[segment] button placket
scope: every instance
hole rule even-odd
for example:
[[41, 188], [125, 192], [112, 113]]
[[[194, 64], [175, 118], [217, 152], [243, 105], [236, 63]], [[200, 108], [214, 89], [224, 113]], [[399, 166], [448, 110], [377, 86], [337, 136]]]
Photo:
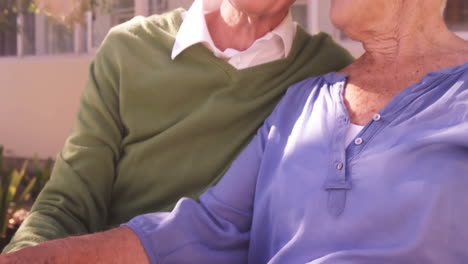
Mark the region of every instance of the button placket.
[[[337, 113], [335, 127], [333, 135], [335, 138], [330, 150], [333, 154], [332, 158], [333, 160], [329, 165], [329, 174], [324, 184], [323, 189], [328, 192], [327, 209], [328, 213], [332, 216], [337, 217], [341, 215], [345, 208], [347, 191], [351, 189], [351, 183], [346, 176], [347, 167], [346, 152], [344, 141], [349, 124], [349, 117], [343, 103], [338, 103], [336, 109]], [[343, 102], [343, 98], [341, 97], [344, 87], [344, 83], [341, 83], [335, 94], [340, 101]]]
[[[343, 178], [335, 181], [331, 180], [327, 181], [324, 187], [328, 194], [327, 209], [331, 216], [337, 217], [341, 215], [345, 208], [346, 202], [346, 197], [347, 191], [352, 188], [351, 181], [346, 180], [343, 176]], [[345, 175], [344, 170], [343, 171], [343, 175]]]
[[338, 217], [344, 210], [346, 202], [346, 195], [347, 191], [351, 189], [352, 186], [350, 181], [346, 179], [346, 174], [345, 155], [343, 151], [340, 159], [336, 160], [333, 164], [332, 171], [330, 171], [331, 175], [330, 176], [325, 183], [324, 188], [328, 193], [327, 209], [330, 214], [335, 217]]
[[344, 166], [345, 165], [341, 162], [338, 162], [336, 165], [336, 169], [338, 170], [342, 170]]

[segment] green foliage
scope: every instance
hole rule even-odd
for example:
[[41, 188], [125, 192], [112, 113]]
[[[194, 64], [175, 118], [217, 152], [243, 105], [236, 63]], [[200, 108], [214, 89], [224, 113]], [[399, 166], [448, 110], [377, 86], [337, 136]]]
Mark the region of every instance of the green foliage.
[[34, 176], [34, 180], [37, 180], [37, 184], [34, 187], [32, 191], [32, 196], [36, 198], [45, 185], [50, 178], [53, 164], [53, 160], [50, 158], [46, 160], [44, 166], [41, 167], [38, 156], [36, 155], [33, 160]]
[[[34, 1], [35, 0], [0, 0], [0, 31], [17, 31], [16, 22], [17, 14], [21, 12], [32, 13], [43, 13], [51, 19], [64, 24], [70, 28], [75, 23], [83, 23], [83, 14], [88, 11], [93, 10], [93, 12], [106, 13], [110, 13], [112, 9], [115, 0], [78, 0], [79, 4], [76, 9], [67, 17], [56, 17], [48, 12], [47, 10], [40, 10]], [[71, 1], [69, 0], [55, 0], [58, 1]]]
[[33, 159], [34, 177], [28, 177], [26, 171], [28, 164], [26, 160], [20, 169], [13, 169], [10, 174], [9, 174], [4, 177], [3, 172], [4, 167], [3, 166], [3, 147], [0, 145], [0, 216], [0, 237], [2, 238], [6, 237], [9, 223], [16, 211], [24, 207], [31, 197], [35, 198], [48, 180], [49, 179], [52, 165], [52, 160], [50, 159], [46, 161], [45, 166], [41, 167], [37, 156]]
[[19, 12], [31, 12], [29, 13], [39, 12], [35, 3], [31, 0], [0, 0], [0, 31], [7, 31], [16, 30], [16, 17]]

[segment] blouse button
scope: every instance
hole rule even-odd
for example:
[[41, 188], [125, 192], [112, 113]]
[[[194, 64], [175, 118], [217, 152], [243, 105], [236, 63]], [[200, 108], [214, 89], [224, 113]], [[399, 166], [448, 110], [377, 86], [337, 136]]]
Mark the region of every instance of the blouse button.
[[380, 114], [376, 114], [373, 116], [373, 120], [376, 121], [382, 120], [381, 119], [381, 115]]
[[342, 170], [344, 165], [342, 164], [344, 163], [341, 162], [337, 163], [336, 168], [338, 170]]
[[363, 142], [362, 138], [358, 137], [360, 138], [356, 138], [354, 142], [356, 145], [361, 145]]

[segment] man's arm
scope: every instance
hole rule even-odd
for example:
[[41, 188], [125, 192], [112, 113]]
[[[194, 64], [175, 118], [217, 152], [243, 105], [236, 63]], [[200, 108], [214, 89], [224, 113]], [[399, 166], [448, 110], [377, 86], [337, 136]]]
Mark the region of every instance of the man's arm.
[[11, 264], [38, 263], [36, 264], [47, 263], [111, 263], [115, 264], [124, 263], [133, 263], [144, 264], [149, 262], [144, 250], [136, 234], [129, 227], [120, 227], [105, 232], [88, 235], [73, 237], [45, 242], [36, 246], [28, 248], [4, 255], [0, 255], [0, 264], [6, 263]]
[[58, 239], [73, 235], [79, 235], [101, 231], [106, 227], [113, 183], [116, 175], [115, 168], [121, 154], [120, 148], [123, 131], [123, 126], [120, 119], [119, 104], [119, 68], [116, 55], [121, 44], [118, 32], [111, 32], [103, 44], [90, 67], [88, 82], [81, 98], [80, 107], [73, 131], [67, 140], [61, 153], [57, 157], [51, 178], [35, 202], [32, 211], [15, 235], [11, 243], [3, 251], [10, 252], [40, 243], [49, 240]]

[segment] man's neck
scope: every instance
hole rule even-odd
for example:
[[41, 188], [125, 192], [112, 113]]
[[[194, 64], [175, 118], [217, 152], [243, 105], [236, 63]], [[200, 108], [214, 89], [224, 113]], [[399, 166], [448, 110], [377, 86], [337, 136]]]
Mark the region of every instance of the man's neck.
[[226, 0], [221, 4], [220, 9], [206, 15], [205, 17], [208, 29], [215, 45], [219, 50], [223, 51], [229, 48], [235, 49], [241, 51], [248, 49], [258, 38], [260, 38], [278, 26], [288, 14], [288, 10], [284, 10], [283, 12], [267, 16], [262, 16], [250, 15], [236, 9], [229, 1]]

